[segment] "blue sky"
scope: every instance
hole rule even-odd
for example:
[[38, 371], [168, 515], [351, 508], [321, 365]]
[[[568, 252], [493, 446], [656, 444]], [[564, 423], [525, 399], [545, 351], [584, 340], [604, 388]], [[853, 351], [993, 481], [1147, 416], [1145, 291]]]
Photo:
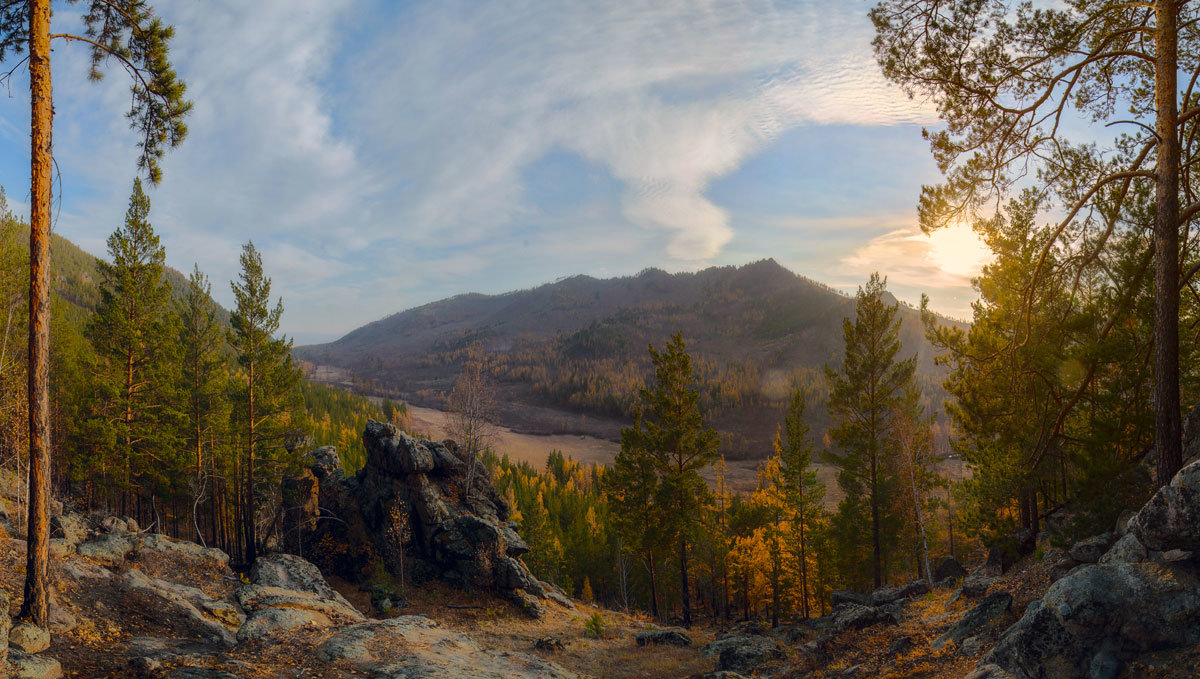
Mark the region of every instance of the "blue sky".
[[[972, 297], [968, 282], [984, 257], [968, 230], [926, 238], [914, 225], [919, 186], [939, 179], [919, 130], [937, 123], [928, 104], [910, 101], [881, 79], [870, 49], [869, 1], [662, 0], [647, 2], [391, 2], [363, 0], [217, 0], [156, 4], [177, 32], [172, 55], [195, 103], [188, 140], [164, 162], [164, 182], [152, 191], [152, 217], [173, 266], [187, 272], [195, 261], [212, 278], [218, 300], [228, 305], [240, 244], [253, 238], [286, 308], [284, 331], [302, 343], [333, 339], [365, 322], [425, 302], [468, 291], [493, 293], [532, 286], [581, 272], [600, 277], [631, 274], [651, 265], [678, 272], [772, 257], [797, 272], [850, 291], [876, 269], [886, 274], [899, 298], [915, 302], [926, 291], [936, 309], [965, 318]], [[62, 174], [62, 204], [55, 230], [97, 254], [124, 214], [135, 166], [134, 137], [127, 128], [128, 82], [116, 67], [101, 84], [86, 81], [86, 55], [74, 45], [55, 46], [56, 155]], [[28, 81], [18, 76], [0, 105], [0, 178], [15, 209], [28, 209]], [[71, 5], [57, 8], [55, 30], [75, 29]]]

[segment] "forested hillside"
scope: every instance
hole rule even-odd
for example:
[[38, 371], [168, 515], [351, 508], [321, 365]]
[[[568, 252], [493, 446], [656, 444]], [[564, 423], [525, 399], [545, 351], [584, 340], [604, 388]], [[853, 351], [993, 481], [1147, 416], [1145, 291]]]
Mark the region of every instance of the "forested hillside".
[[[670, 274], [653, 268], [632, 277], [605, 279], [577, 276], [529, 290], [497, 295], [462, 295], [399, 313], [362, 327], [329, 344], [297, 347], [294, 354], [305, 362], [342, 369], [361, 389], [398, 396], [417, 404], [441, 407], [470, 350], [480, 349], [488, 355], [488, 367], [502, 395], [500, 423], [518, 430], [539, 433], [585, 433], [615, 439], [622, 424], [632, 416], [635, 398], [650, 367], [645, 347], [681, 330], [696, 360], [705, 411], [722, 435], [722, 450], [731, 458], [764, 459], [790, 392], [802, 386], [817, 404], [827, 395], [823, 367], [840, 363], [842, 319], [853, 315], [853, 298], [787, 270], [771, 259], [738, 267], [714, 267], [695, 273]], [[916, 309], [901, 306], [901, 338], [905, 355], [918, 355], [918, 375], [931, 408], [940, 403], [942, 371], [936, 367]], [[825, 432], [829, 423], [822, 408], [813, 408], [810, 423], [817, 432]]]
[[[55, 452], [52, 473], [56, 486], [86, 507], [115, 509], [172, 532], [217, 544], [235, 554], [244, 553], [249, 522], [243, 509], [270, 505], [278, 494], [278, 480], [315, 441], [338, 445], [351, 471], [365, 460], [360, 434], [368, 418], [383, 419], [382, 411], [366, 399], [335, 387], [303, 381], [271, 320], [283, 310], [270, 308], [270, 283], [253, 248], [243, 255], [254, 289], [242, 290], [239, 305], [258, 310], [250, 325], [212, 300], [209, 279], [197, 270], [189, 277], [163, 264], [164, 252], [150, 224], [149, 199], [136, 186], [126, 222], [111, 235], [106, 259], [99, 259], [59, 236], [53, 236], [52, 397], [51, 423]], [[9, 211], [0, 194], [0, 437], [0, 465], [22, 476], [27, 473], [25, 420], [24, 287], [28, 278], [28, 226]], [[255, 432], [246, 431], [247, 356], [256, 360], [258, 395]], [[252, 462], [246, 455], [251, 436], [259, 448]], [[258, 464], [258, 479], [246, 464]]]

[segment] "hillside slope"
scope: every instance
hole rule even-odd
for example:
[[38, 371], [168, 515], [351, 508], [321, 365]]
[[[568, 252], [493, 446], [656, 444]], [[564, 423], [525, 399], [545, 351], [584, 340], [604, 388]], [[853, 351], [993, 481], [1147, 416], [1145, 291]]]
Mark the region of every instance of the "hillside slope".
[[[504, 405], [501, 420], [506, 427], [533, 433], [577, 433], [613, 438], [630, 417], [634, 396], [649, 368], [646, 345], [662, 345], [674, 331], [682, 331], [705, 382], [705, 404], [723, 436], [727, 456], [756, 458], [766, 455], [791, 386], [803, 386], [815, 399], [809, 416], [816, 432], [825, 431], [823, 366], [841, 361], [843, 319], [853, 314], [854, 299], [786, 269], [770, 259], [738, 267], [715, 267], [694, 273], [671, 274], [651, 268], [635, 276], [601, 280], [581, 275], [531, 289], [496, 295], [465, 294], [398, 313], [361, 327], [332, 343], [296, 348], [297, 357], [359, 387], [433, 407], [441, 406], [469, 347], [477, 345], [489, 353]], [[931, 404], [940, 403], [940, 380], [915, 309], [901, 305], [903, 355], [920, 354], [919, 373]]]

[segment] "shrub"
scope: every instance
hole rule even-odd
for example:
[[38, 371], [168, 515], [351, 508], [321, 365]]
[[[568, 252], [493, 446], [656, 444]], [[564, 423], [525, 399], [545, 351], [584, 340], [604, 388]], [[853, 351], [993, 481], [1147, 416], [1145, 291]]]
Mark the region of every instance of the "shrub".
[[599, 612], [594, 612], [587, 620], [585, 624], [585, 635], [598, 640], [604, 636], [606, 628], [606, 624], [603, 618]]

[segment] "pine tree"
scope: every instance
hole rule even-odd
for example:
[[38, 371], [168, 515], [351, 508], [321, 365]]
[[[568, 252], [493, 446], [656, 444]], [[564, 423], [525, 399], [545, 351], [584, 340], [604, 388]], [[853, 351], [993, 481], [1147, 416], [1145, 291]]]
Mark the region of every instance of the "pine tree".
[[[627, 548], [640, 555], [647, 570], [650, 591], [649, 596], [651, 615], [655, 618], [659, 618], [657, 572], [656, 561], [661, 545], [662, 522], [659, 515], [661, 510], [655, 501], [658, 494], [659, 483], [650, 457], [635, 445], [633, 436], [628, 429], [622, 432], [622, 446], [614, 460], [612, 468], [604, 478], [605, 493], [612, 511], [616, 528]], [[633, 430], [640, 429], [640, 424], [635, 422]]]
[[[184, 98], [185, 85], [176, 75], [167, 55], [174, 28], [161, 23], [145, 0], [89, 0], [82, 16], [83, 35], [62, 31], [51, 34], [51, 0], [13, 0], [0, 5], [0, 62], [28, 50], [31, 116], [30, 253], [28, 327], [28, 385], [30, 496], [24, 600], [18, 618], [46, 627], [49, 613], [48, 572], [49, 548], [48, 506], [50, 462], [50, 217], [53, 162], [51, 142], [54, 112], [51, 75], [51, 39], [84, 44], [90, 53], [90, 79], [99, 81], [103, 74], [101, 67], [109, 58], [120, 63], [131, 76], [132, 105], [127, 117], [140, 138], [138, 164], [156, 184], [161, 176], [159, 164], [165, 147], [176, 147], [187, 133], [183, 120], [192, 107]], [[8, 74], [21, 65], [19, 61]]]
[[109, 262], [99, 261], [101, 301], [85, 332], [101, 362], [94, 377], [100, 398], [95, 401], [95, 433], [107, 444], [105, 454], [118, 471], [117, 486], [122, 513], [132, 513], [143, 491], [154, 496], [164, 478], [162, 463], [176, 448], [173, 423], [174, 416], [171, 371], [175, 366], [171, 353], [170, 286], [164, 276], [165, 251], [148, 220], [151, 205], [139, 179], [135, 179], [124, 225], [108, 237]]
[[649, 350], [655, 370], [654, 386], [642, 389], [639, 396], [639, 414], [632, 427], [622, 431], [622, 451], [647, 458], [658, 479], [654, 501], [660, 510], [664, 538], [678, 544], [681, 607], [684, 624], [691, 624], [688, 546], [704, 505], [707, 487], [698, 472], [716, 458], [719, 439], [716, 431], [705, 427], [699, 405], [699, 393], [693, 385], [696, 378], [681, 332], [676, 332], [661, 353], [651, 345]]
[[[205, 544], [196, 509], [205, 498], [215, 493], [216, 475], [214, 442], [223, 422], [228, 420], [225, 410], [223, 342], [226, 330], [218, 315], [218, 308], [211, 296], [211, 285], [207, 277], [195, 265], [183, 297], [174, 303], [179, 322], [178, 342], [181, 361], [179, 393], [182, 397], [186, 428], [182, 436], [194, 457], [190, 486], [192, 524], [197, 538]], [[215, 512], [211, 512], [210, 538], [216, 539]]]
[[793, 393], [782, 429], [777, 433], [774, 445], [776, 453], [780, 460], [782, 479], [794, 539], [792, 543], [800, 586], [801, 609], [805, 618], [810, 617], [809, 601], [810, 595], [808, 564], [813, 552], [811, 545], [814, 533], [820, 523], [823, 510], [822, 502], [825, 491], [811, 466], [814, 451], [810, 437], [810, 428], [804, 418], [806, 406], [804, 392], [797, 388]]
[[261, 463], [270, 461], [271, 451], [281, 451], [292, 411], [299, 405], [297, 386], [301, 375], [291, 360], [291, 340], [276, 337], [283, 311], [282, 298], [270, 307], [271, 279], [264, 276], [261, 255], [250, 241], [243, 248], [240, 260], [242, 270], [238, 282], [230, 282], [237, 306], [231, 316], [232, 329], [228, 336], [244, 372], [235, 416], [241, 427], [245, 454], [242, 475], [242, 499], [241, 514], [245, 561], [250, 564], [257, 558], [258, 546], [257, 517]]
[[[856, 294], [856, 318], [843, 320], [845, 355], [840, 371], [826, 368], [830, 391], [828, 410], [834, 424], [829, 434], [840, 454], [831, 452], [828, 458], [839, 468], [838, 483], [847, 495], [839, 507], [842, 538], [851, 541], [845, 546], [848, 558], [858, 553], [869, 562], [874, 586], [880, 587], [887, 578], [886, 560], [895, 543], [897, 523], [886, 511], [891, 505], [897, 482], [896, 457], [886, 446], [893, 412], [913, 379], [917, 357], [895, 361], [900, 350], [898, 304], [885, 303], [886, 282], [876, 272]], [[861, 547], [869, 545], [869, 554], [861, 552]], [[863, 531], [869, 531], [869, 538], [863, 539]]]

